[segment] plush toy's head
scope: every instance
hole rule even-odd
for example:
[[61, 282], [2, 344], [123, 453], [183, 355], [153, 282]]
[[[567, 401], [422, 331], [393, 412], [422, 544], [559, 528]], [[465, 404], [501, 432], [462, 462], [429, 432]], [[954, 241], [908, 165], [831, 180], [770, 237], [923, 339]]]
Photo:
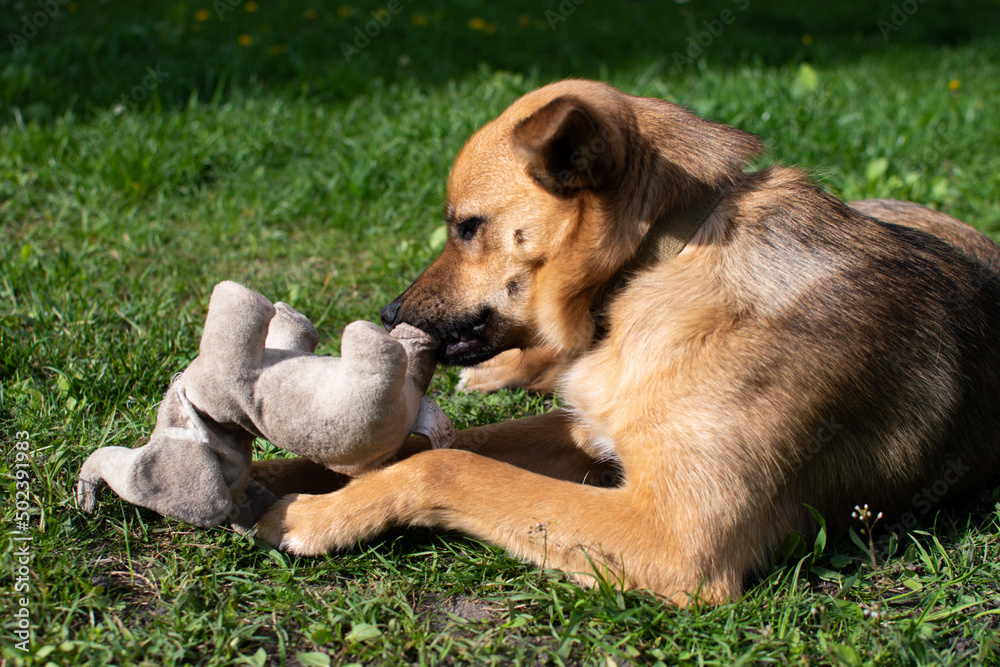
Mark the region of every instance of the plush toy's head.
[[213, 292], [197, 359], [173, 382], [161, 406], [151, 442], [139, 449], [107, 448], [95, 451], [81, 469], [78, 497], [82, 509], [92, 510], [96, 488], [105, 481], [127, 501], [203, 526], [219, 524], [233, 510], [234, 497], [243, 514], [257, 514], [274, 498], [264, 490], [251, 487], [251, 500], [243, 497], [248, 485], [252, 441], [257, 436], [348, 476], [361, 474], [392, 457], [415, 429], [430, 439], [433, 446], [447, 446], [453, 436], [450, 423], [433, 402], [423, 397], [433, 373], [436, 340], [411, 326], [397, 327], [391, 335], [370, 322], [356, 322], [345, 327], [340, 358], [313, 355], [319, 336], [310, 321], [285, 303], [273, 304], [264, 297], [235, 283], [223, 282]]

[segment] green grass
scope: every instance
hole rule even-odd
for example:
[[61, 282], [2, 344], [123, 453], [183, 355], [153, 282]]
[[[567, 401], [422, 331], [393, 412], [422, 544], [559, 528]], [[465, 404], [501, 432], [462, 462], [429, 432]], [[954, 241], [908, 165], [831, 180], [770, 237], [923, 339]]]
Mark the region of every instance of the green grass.
[[[560, 12], [560, 3], [407, 2], [371, 44], [347, 62], [341, 48], [381, 5], [309, 6], [282, 2], [241, 3], [220, 19], [212, 3], [164, 3], [153, 8], [112, 0], [99, 6], [66, 4], [19, 50], [0, 43], [0, 428], [4, 436], [4, 525], [15, 529], [14, 443], [26, 431], [31, 448], [30, 652], [16, 649], [15, 543], [7, 541], [1, 580], [9, 603], [0, 640], [9, 664], [277, 665], [422, 663], [691, 664], [1000, 664], [1000, 531], [996, 489], [987, 489], [968, 503], [923, 516], [919, 530], [876, 542], [874, 567], [865, 541], [831, 535], [828, 543], [788, 545], [733, 604], [677, 610], [641, 593], [576, 587], [560, 574], [520, 564], [489, 545], [454, 534], [399, 530], [349, 553], [310, 559], [290, 558], [223, 529], [198, 530], [103, 495], [95, 514], [83, 515], [71, 502], [76, 470], [89, 451], [107, 444], [131, 445], [149, 433], [168, 380], [194, 356], [211, 286], [232, 278], [305, 311], [320, 328], [324, 352], [335, 353], [344, 324], [376, 315], [434, 256], [448, 165], [466, 137], [523, 92], [561, 76], [599, 77], [632, 93], [671, 97], [709, 117], [761, 134], [771, 147], [766, 160], [808, 166], [825, 186], [847, 198], [875, 196], [910, 199], [951, 212], [998, 239], [1000, 229], [1000, 43], [995, 36], [998, 3], [927, 3], [884, 40], [878, 21], [892, 21], [894, 3], [800, 3], [667, 2], [582, 3], [551, 31], [545, 12]], [[436, 377], [431, 393], [460, 427], [543, 412], [552, 402], [512, 392], [483, 397], [455, 394], [456, 374], [447, 370]], [[736, 17], [695, 61], [676, 68], [675, 54], [726, 8]], [[2, 35], [23, 31], [22, 16], [38, 6], [0, 1]]]

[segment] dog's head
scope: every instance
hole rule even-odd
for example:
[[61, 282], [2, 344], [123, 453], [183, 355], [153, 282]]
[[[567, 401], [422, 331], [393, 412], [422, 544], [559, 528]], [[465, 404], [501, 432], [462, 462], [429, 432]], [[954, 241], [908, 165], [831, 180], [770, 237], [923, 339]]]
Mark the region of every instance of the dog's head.
[[734, 178], [761, 146], [754, 136], [702, 119], [673, 104], [661, 100], [629, 96], [609, 86], [589, 81], [563, 81], [531, 92], [515, 102], [502, 115], [476, 132], [459, 153], [449, 177], [446, 213], [449, 236], [442, 254], [408, 289], [381, 312], [387, 329], [405, 321], [444, 340], [438, 355], [446, 363], [465, 365], [477, 364], [507, 349], [545, 344], [569, 351], [587, 348], [595, 333], [591, 307], [598, 292], [631, 259], [651, 224]]

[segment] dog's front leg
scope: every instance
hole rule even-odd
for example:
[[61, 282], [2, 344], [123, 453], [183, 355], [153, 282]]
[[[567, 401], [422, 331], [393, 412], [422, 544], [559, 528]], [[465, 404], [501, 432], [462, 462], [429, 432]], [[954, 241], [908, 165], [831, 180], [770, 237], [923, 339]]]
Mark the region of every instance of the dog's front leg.
[[566, 354], [553, 348], [541, 347], [509, 350], [484, 363], [462, 370], [460, 387], [464, 390], [488, 393], [507, 388], [522, 388], [535, 393], [550, 393], [555, 390], [558, 379], [568, 368], [568, 359]]
[[[554, 479], [466, 451], [433, 449], [355, 480], [338, 492], [315, 496], [290, 496], [275, 504], [257, 525], [259, 538], [297, 555], [311, 555], [352, 547], [392, 526], [409, 525], [460, 530], [503, 547], [516, 556], [543, 566], [558, 568], [589, 584], [599, 576], [624, 587], [648, 589], [684, 605], [688, 599], [685, 593], [697, 590], [704, 579], [695, 560], [680, 548], [691, 540], [665, 509], [669, 502], [661, 497], [655, 506], [630, 487], [600, 488]], [[734, 593], [707, 582], [700, 595], [717, 599]]]

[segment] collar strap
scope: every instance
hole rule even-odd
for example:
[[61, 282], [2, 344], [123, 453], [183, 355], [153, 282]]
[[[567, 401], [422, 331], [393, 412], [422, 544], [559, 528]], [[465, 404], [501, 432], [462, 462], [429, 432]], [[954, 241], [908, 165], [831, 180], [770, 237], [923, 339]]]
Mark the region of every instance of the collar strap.
[[709, 192], [693, 205], [660, 217], [653, 223], [640, 243], [635, 254], [596, 294], [591, 310], [595, 323], [594, 343], [602, 341], [607, 333], [607, 312], [613, 300], [631, 281], [639, 272], [654, 265], [671, 260], [679, 254], [729, 191], [729, 188], [718, 188]]

